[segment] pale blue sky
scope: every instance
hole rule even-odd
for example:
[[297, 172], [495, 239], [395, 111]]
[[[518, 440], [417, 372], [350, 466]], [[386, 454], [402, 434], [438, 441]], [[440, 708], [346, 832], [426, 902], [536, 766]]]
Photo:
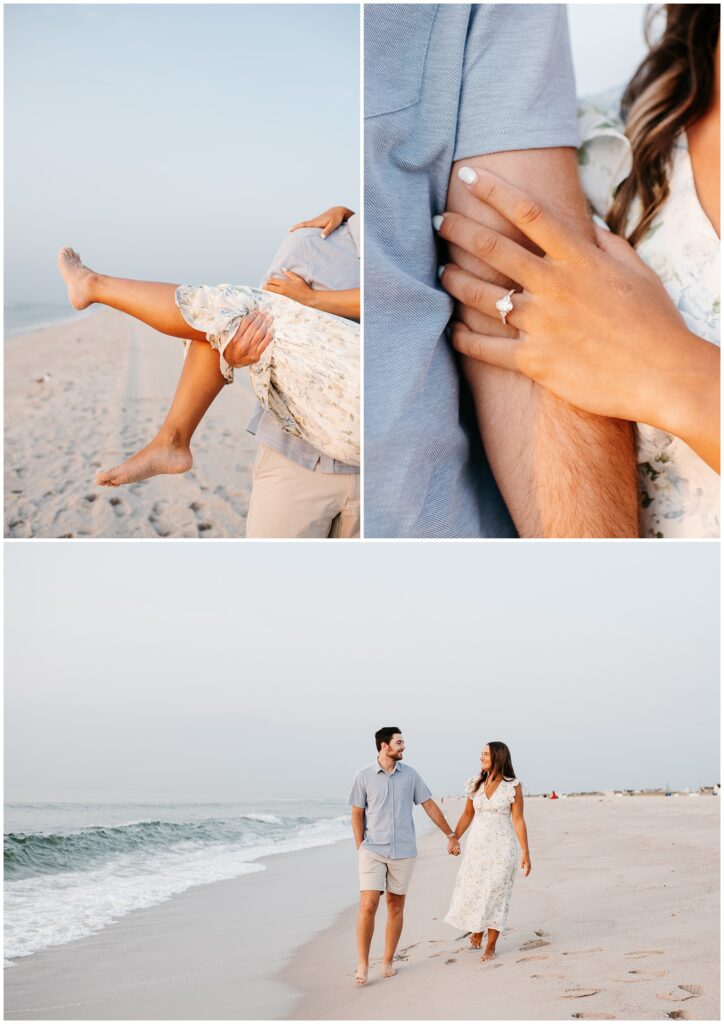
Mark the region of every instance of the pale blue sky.
[[184, 282], [258, 282], [288, 226], [337, 203], [359, 208], [359, 10], [356, 5], [127, 5], [12, 5], [5, 8], [5, 116], [6, 302], [61, 302], [65, 294], [55, 270], [55, 252], [61, 244], [73, 245], [94, 269], [121, 275]]
[[6, 781], [12, 799], [55, 788], [76, 791], [77, 800], [100, 790], [179, 799], [331, 796], [345, 798], [353, 773], [375, 757], [373, 732], [385, 724], [402, 728], [408, 745], [407, 758], [437, 794], [458, 792], [476, 768], [483, 743], [500, 738], [510, 745], [516, 770], [529, 791], [712, 784], [719, 776], [719, 545], [711, 543], [373, 543], [335, 545], [93, 541], [88, 543], [6, 542]]

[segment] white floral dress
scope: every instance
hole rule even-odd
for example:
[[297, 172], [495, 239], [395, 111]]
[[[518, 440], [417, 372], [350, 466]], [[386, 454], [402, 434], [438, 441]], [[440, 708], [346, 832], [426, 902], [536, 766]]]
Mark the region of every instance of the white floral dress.
[[233, 380], [233, 370], [222, 354], [247, 312], [258, 309], [273, 315], [274, 338], [258, 363], [249, 366], [251, 382], [260, 404], [275, 417], [284, 430], [307, 441], [318, 451], [336, 460], [358, 467], [360, 462], [360, 324], [328, 313], [312, 309], [286, 297], [251, 287], [223, 284], [216, 286], [180, 286], [176, 291], [176, 303], [187, 324], [206, 334], [208, 342], [219, 352], [221, 372], [229, 383]]
[[456, 927], [473, 932], [482, 932], [489, 928], [502, 931], [506, 924], [510, 903], [512, 888], [519, 860], [519, 846], [512, 823], [511, 806], [515, 799], [515, 787], [521, 784], [517, 779], [503, 779], [489, 800], [485, 794], [483, 785], [474, 793], [475, 777], [466, 783], [466, 794], [472, 800], [475, 812], [468, 834], [449, 909], [444, 921]]
[[[658, 275], [690, 330], [718, 346], [720, 335], [720, 241], [697, 196], [686, 135], [682, 132], [675, 143], [669, 181], [670, 193], [636, 248], [640, 257]], [[719, 476], [681, 440], [661, 430], [642, 424], [637, 424], [641, 535], [648, 537], [708, 538], [719, 537]], [[579, 101], [578, 122], [582, 143], [577, 160], [584, 191], [595, 212], [605, 218], [618, 186], [630, 173], [632, 165], [631, 147], [619, 114], [621, 90], [614, 90], [596, 98]], [[626, 228], [631, 230], [638, 218], [638, 204], [633, 205]]]

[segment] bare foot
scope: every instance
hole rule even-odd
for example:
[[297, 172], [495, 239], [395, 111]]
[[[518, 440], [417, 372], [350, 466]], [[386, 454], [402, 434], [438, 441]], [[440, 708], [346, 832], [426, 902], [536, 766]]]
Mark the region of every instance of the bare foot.
[[495, 946], [488, 945], [481, 958], [481, 962], [489, 961], [495, 959]]
[[358, 985], [366, 985], [368, 978], [368, 965], [359, 965], [358, 968], [355, 980]]
[[74, 308], [80, 310], [87, 308], [93, 301], [91, 292], [92, 284], [97, 275], [83, 264], [78, 254], [71, 248], [61, 248], [58, 254], [57, 263], [60, 272], [67, 285], [69, 299]]
[[470, 949], [480, 949], [482, 941], [483, 933], [472, 933], [470, 937]]
[[395, 976], [397, 974], [397, 970], [393, 967], [392, 963], [382, 961], [382, 969], [383, 977], [387, 978]]
[[116, 467], [98, 472], [96, 482], [99, 486], [115, 487], [150, 478], [156, 475], [184, 473], [191, 469], [193, 462], [190, 448], [186, 445], [168, 444], [156, 438], [148, 445]]

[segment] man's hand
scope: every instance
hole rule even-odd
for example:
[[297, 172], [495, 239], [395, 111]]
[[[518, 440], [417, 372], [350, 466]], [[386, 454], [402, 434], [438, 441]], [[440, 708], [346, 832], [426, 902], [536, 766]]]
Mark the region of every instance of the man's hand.
[[290, 232], [295, 231], [301, 228], [313, 227], [317, 227], [321, 228], [321, 238], [325, 239], [344, 222], [353, 215], [354, 211], [342, 206], [335, 206], [314, 218], [310, 220], [300, 222], [292, 226], [289, 230]]
[[233, 368], [241, 368], [258, 362], [264, 351], [274, 338], [272, 327], [273, 319], [269, 314], [256, 311], [246, 315], [241, 321], [236, 333], [227, 345], [223, 353], [225, 359]]
[[314, 299], [314, 291], [305, 279], [292, 271], [282, 267], [283, 279], [273, 277], [266, 280], [263, 285], [264, 290], [285, 296], [304, 305], [312, 306]]
[[460, 844], [457, 836], [452, 836], [448, 838], [447, 848], [448, 854], [454, 856], [458, 856], [461, 851]]

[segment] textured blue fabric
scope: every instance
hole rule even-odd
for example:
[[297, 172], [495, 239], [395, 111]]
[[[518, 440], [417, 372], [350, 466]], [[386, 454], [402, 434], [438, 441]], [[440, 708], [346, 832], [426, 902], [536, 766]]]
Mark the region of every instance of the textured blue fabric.
[[365, 8], [365, 490], [364, 521], [366, 537], [458, 537], [515, 536], [514, 528], [485, 460], [466, 391], [461, 388], [457, 362], [444, 333], [453, 307], [437, 280], [438, 252], [430, 219], [444, 209], [452, 160], [493, 152], [578, 145], [574, 85], [564, 5], [369, 4]]
[[412, 807], [431, 798], [430, 790], [417, 772], [401, 762], [397, 762], [392, 772], [388, 773], [376, 761], [358, 772], [354, 779], [348, 804], [365, 810], [364, 839], [362, 845], [371, 851], [393, 859], [398, 859], [416, 856], [416, 841]]
[[[319, 229], [306, 228], [291, 232], [278, 249], [264, 278], [280, 276], [283, 267], [304, 277], [314, 289], [338, 291], [360, 287], [360, 263], [358, 229], [359, 216], [355, 214], [348, 222], [342, 225], [326, 239], [321, 238]], [[322, 454], [305, 441], [283, 430], [274, 417], [258, 405], [245, 427], [249, 432], [256, 435], [257, 440], [305, 468], [313, 471], [320, 462], [320, 471], [327, 473], [358, 474], [359, 467], [351, 466]]]

